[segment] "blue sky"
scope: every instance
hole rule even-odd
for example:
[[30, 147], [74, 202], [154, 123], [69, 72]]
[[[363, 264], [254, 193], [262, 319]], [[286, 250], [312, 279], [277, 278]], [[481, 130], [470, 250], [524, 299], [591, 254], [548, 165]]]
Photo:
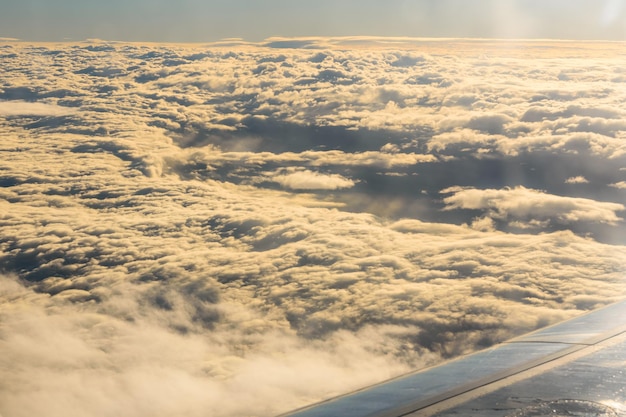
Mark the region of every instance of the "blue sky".
[[592, 39], [597, 40], [626, 40], [626, 0], [319, 0], [181, 0], [175, 1], [155, 0], [0, 0], [0, 37], [12, 37], [27, 40], [82, 40], [88, 38], [136, 41], [204, 42], [230, 37], [240, 37], [254, 42], [273, 36], [338, 36], [361, 35], [384, 36], [522, 38]]

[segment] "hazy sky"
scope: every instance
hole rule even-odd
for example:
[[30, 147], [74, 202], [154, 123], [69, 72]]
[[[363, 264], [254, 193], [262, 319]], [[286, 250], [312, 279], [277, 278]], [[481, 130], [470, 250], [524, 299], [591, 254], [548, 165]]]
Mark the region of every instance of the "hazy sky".
[[437, 37], [557, 38], [562, 39], [626, 40], [626, 0], [319, 0], [180, 0], [175, 2], [162, 0], [0, 0], [0, 37], [10, 37], [28, 40], [80, 40], [88, 38], [99, 38], [108, 40], [202, 42], [235, 36], [256, 42], [272, 36], [334, 36], [357, 35]]

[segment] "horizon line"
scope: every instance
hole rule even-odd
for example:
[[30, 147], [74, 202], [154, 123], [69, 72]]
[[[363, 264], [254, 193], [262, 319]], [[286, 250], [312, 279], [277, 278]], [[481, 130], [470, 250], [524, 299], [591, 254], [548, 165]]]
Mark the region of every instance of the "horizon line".
[[[556, 38], [504, 38], [472, 37], [425, 37], [362, 35], [346, 35], [344, 36], [296, 36], [292, 37], [280, 36], [271, 36], [259, 41], [253, 41], [237, 37], [228, 37], [217, 40], [199, 41], [153, 41], [87, 38], [83, 39], [43, 40], [32, 40], [10, 37], [0, 37], [0, 43], [64, 44], [81, 43], [94, 44], [98, 43], [133, 44], [160, 44], [183, 45], [201, 45], [232, 46], [236, 45], [249, 46], [267, 46], [273, 43], [295, 41], [306, 42], [325, 41], [339, 45], [346, 42], [353, 43], [381, 42], [398, 43], [423, 42], [451, 42], [455, 41], [478, 42], [507, 42], [544, 43], [548, 42], [559, 43], [626, 43], [626, 40], [604, 39], [578, 39]], [[299, 49], [295, 45], [293, 49]]]

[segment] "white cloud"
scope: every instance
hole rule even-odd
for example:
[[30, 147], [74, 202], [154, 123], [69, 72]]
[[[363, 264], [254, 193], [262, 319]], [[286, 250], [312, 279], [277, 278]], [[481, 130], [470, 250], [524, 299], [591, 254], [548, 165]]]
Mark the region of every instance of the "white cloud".
[[294, 190], [334, 190], [346, 188], [350, 188], [354, 186], [354, 181], [337, 174], [323, 174], [316, 172], [306, 170], [276, 175], [272, 177], [272, 181], [277, 183], [286, 188]]
[[552, 195], [536, 190], [519, 187], [499, 190], [493, 189], [480, 189], [452, 187], [441, 191], [445, 194], [452, 194], [442, 199], [446, 205], [445, 210], [461, 209], [484, 210], [493, 218], [506, 219], [553, 220], [557, 222], [574, 222], [587, 221], [614, 224], [623, 220], [617, 213], [626, 209], [622, 204], [603, 202], [582, 198], [567, 197]]
[[585, 177], [581, 176], [574, 176], [576, 177], [571, 177], [566, 180], [565, 183], [568, 184], [588, 184], [589, 182]]

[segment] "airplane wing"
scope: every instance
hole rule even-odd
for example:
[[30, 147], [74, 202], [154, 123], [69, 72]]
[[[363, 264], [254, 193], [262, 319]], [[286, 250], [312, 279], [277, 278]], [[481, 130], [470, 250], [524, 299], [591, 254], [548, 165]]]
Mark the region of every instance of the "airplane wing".
[[626, 300], [592, 312], [559, 324], [545, 328], [482, 351], [453, 360], [437, 366], [412, 373], [339, 397], [286, 414], [290, 417], [389, 417], [412, 416], [470, 416], [493, 417], [556, 416], [626, 416]]

